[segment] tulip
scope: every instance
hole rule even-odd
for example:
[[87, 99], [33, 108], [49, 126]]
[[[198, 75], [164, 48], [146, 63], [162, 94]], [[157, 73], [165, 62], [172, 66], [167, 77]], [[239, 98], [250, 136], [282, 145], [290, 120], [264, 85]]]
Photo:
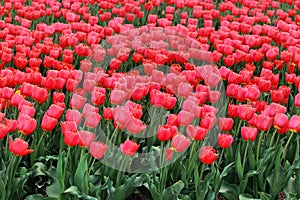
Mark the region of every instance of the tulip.
[[58, 121], [57, 119], [52, 117], [47, 114], [45, 114], [42, 119], [41, 128], [44, 130], [49, 132], [53, 130], [56, 126]]
[[294, 115], [290, 118], [289, 123], [289, 125], [288, 126], [290, 131], [293, 132], [300, 132], [300, 116], [296, 115]]
[[168, 161], [172, 160], [173, 155], [173, 151], [172, 148], [168, 148], [167, 150], [166, 148], [166, 160]]
[[22, 106], [20, 111], [19, 112], [19, 113], [27, 115], [32, 118], [34, 117], [35, 113], [35, 108], [30, 106], [25, 105], [23, 106]]
[[91, 156], [97, 159], [101, 159], [104, 155], [108, 147], [108, 146], [103, 143], [99, 141], [100, 142], [91, 142], [90, 147], [90, 152]]
[[250, 140], [250, 141], [254, 141], [256, 138], [258, 132], [257, 128], [245, 127], [244, 125], [241, 129], [241, 134], [243, 139], [247, 141]]
[[186, 133], [188, 136], [190, 138], [194, 140], [203, 140], [206, 136], [208, 132], [208, 130], [204, 128], [197, 126], [192, 125], [188, 125], [186, 129]]
[[77, 124], [80, 124], [82, 118], [82, 114], [77, 110], [74, 110], [68, 109], [66, 113], [66, 120], [69, 121], [73, 121]]
[[181, 97], [187, 98], [191, 93], [193, 88], [190, 84], [186, 83], [180, 83], [178, 86], [178, 96]]
[[82, 130], [78, 132], [80, 140], [79, 145], [83, 147], [87, 147], [90, 146], [90, 145], [96, 137], [97, 136], [93, 133], [88, 131], [84, 131]]
[[277, 129], [282, 129], [288, 126], [288, 122], [289, 123], [287, 115], [283, 113], [276, 113], [274, 117], [273, 126]]
[[67, 122], [62, 122], [60, 123], [61, 127], [61, 128], [63, 135], [68, 131], [75, 132], [77, 132], [77, 125], [75, 121], [65, 121]]
[[191, 142], [190, 139], [185, 136], [181, 134], [176, 134], [178, 135], [175, 135], [171, 142], [171, 145], [175, 151], [180, 152], [182, 152], [186, 150], [189, 146]]
[[5, 124], [0, 124], [0, 139], [2, 139], [6, 136], [9, 131], [9, 127]]
[[66, 131], [64, 134], [64, 143], [69, 146], [75, 146], [79, 144], [80, 140], [78, 132]]
[[211, 146], [205, 146], [200, 149], [200, 155], [199, 157], [201, 162], [203, 162], [205, 164], [209, 165], [213, 163], [218, 157], [217, 153], [216, 155], [216, 150]]
[[295, 97], [295, 98], [294, 102], [296, 107], [299, 108], [300, 108], [300, 93], [298, 93]]
[[36, 128], [36, 124], [37, 124], [35, 119], [32, 118], [27, 115], [23, 114], [20, 114], [18, 117], [17, 124], [18, 122], [17, 127], [20, 132], [25, 135], [30, 135]]
[[194, 114], [191, 113], [184, 110], [181, 110], [178, 114], [178, 119], [177, 119], [179, 124], [182, 126], [186, 126], [191, 124], [194, 118]]
[[58, 105], [54, 104], [52, 104], [46, 112], [47, 115], [53, 118], [58, 119], [61, 117], [64, 111], [64, 108]]
[[270, 127], [272, 123], [272, 118], [269, 117], [265, 115], [261, 114], [262, 115], [258, 115], [257, 120], [256, 126], [259, 130], [263, 131], [267, 131]]
[[178, 132], [177, 127], [175, 126], [169, 125], [170, 124], [161, 126], [158, 127], [157, 136], [160, 141], [168, 141], [168, 140], [173, 138]]
[[17, 128], [17, 120], [9, 119], [5, 119], [4, 122], [4, 124], [8, 126], [9, 132], [14, 132]]
[[222, 148], [229, 148], [231, 145], [233, 141], [233, 138], [231, 134], [219, 134], [218, 137], [218, 145]]
[[247, 121], [251, 119], [254, 114], [256, 110], [255, 108], [254, 108], [250, 105], [241, 105], [241, 103], [238, 107], [238, 110], [237, 111], [239, 116], [242, 120]]
[[113, 120], [114, 116], [113, 118], [113, 108], [103, 108], [103, 115], [105, 120]]
[[18, 138], [16, 138], [13, 142], [11, 137], [9, 137], [9, 150], [13, 153], [19, 156], [24, 156], [33, 152], [35, 150], [29, 149], [28, 148], [28, 143], [23, 140], [24, 139]]
[[219, 118], [218, 121], [219, 127], [221, 130], [222, 131], [227, 132], [225, 131], [230, 131], [232, 129], [234, 122], [232, 118]]
[[32, 92], [32, 98], [39, 103], [44, 103], [47, 99], [49, 95], [47, 90], [45, 88], [35, 87], [33, 91]]
[[85, 104], [87, 100], [86, 98], [79, 95], [75, 93], [72, 96], [70, 103], [70, 106], [74, 109], [78, 109], [78, 110], [82, 108], [83, 108], [83, 107]]
[[52, 102], [55, 104], [59, 102], [62, 103], [60, 102], [64, 102], [65, 96], [65, 94], [61, 92], [53, 92], [53, 95]]
[[121, 152], [125, 155], [128, 156], [133, 156], [137, 151], [140, 145], [138, 145], [135, 141], [127, 139], [125, 142], [120, 145]]
[[84, 122], [87, 127], [91, 128], [95, 128], [100, 122], [102, 118], [102, 117], [99, 113], [91, 111], [89, 113], [88, 111], [85, 115], [85, 122]]

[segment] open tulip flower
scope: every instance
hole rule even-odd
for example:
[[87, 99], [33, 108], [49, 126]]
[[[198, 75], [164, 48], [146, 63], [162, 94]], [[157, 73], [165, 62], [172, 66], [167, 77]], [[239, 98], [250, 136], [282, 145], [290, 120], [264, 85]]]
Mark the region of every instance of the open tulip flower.
[[224, 1], [200, 0], [137, 0], [84, 0], [46, 0], [4, 0], [0, 7], [0, 199], [201, 199], [300, 199], [300, 177], [299, 164], [300, 152], [300, 30], [300, 0], [228, 0]]

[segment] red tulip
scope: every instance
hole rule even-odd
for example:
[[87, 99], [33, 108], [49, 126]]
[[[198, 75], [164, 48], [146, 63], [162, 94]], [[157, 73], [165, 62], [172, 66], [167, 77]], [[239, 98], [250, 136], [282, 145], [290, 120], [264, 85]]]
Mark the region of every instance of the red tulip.
[[128, 156], [133, 156], [137, 151], [140, 145], [137, 145], [135, 141], [127, 139], [125, 142], [120, 145], [121, 152], [125, 155]]
[[175, 126], [169, 125], [170, 124], [161, 126], [158, 127], [157, 136], [160, 141], [168, 141], [168, 140], [173, 138], [178, 132], [177, 127]]
[[[14, 132], [17, 128], [17, 120], [9, 119], [5, 119], [4, 122], [4, 124], [8, 126], [9, 130], [9, 132]], [[0, 121], [2, 121], [1, 119]]]
[[47, 115], [56, 119], [59, 119], [62, 115], [64, 111], [64, 108], [56, 104], [52, 104], [46, 112]]
[[267, 131], [270, 127], [272, 123], [272, 118], [269, 117], [265, 115], [261, 114], [262, 115], [258, 115], [257, 120], [256, 126], [259, 130], [263, 131]]
[[175, 151], [180, 152], [182, 152], [186, 150], [189, 146], [191, 142], [190, 139], [185, 136], [181, 134], [178, 134], [174, 136], [171, 142], [171, 146], [173, 147]]
[[208, 132], [208, 130], [204, 128], [197, 126], [192, 125], [188, 125], [186, 128], [186, 133], [188, 136], [190, 138], [194, 140], [203, 140], [206, 136]]
[[226, 132], [231, 130], [233, 126], [234, 122], [232, 118], [219, 118], [218, 121], [219, 127], [221, 130], [222, 131]]
[[194, 118], [194, 114], [191, 113], [184, 110], [181, 110], [178, 114], [178, 123], [182, 126], [186, 126], [191, 124]]
[[29, 115], [20, 114], [18, 117], [17, 124], [18, 122], [17, 127], [20, 132], [25, 135], [30, 135], [36, 128], [36, 120], [28, 116]]
[[294, 99], [295, 103], [295, 106], [298, 108], [300, 108], [300, 93], [298, 93], [295, 97], [295, 101]]
[[61, 127], [61, 128], [63, 135], [68, 131], [75, 132], [77, 132], [77, 125], [75, 121], [65, 121], [67, 122], [62, 122], [60, 123]]
[[300, 116], [296, 115], [294, 115], [290, 118], [289, 122], [289, 126], [288, 126], [290, 131], [293, 132], [300, 132]]
[[241, 134], [243, 139], [247, 141], [250, 140], [250, 141], [254, 141], [256, 138], [258, 132], [257, 128], [245, 127], [244, 125], [241, 129]]
[[70, 106], [75, 109], [79, 109], [78, 110], [82, 108], [83, 108], [83, 107], [85, 104], [87, 100], [86, 98], [79, 95], [75, 93], [72, 96], [70, 103]]
[[218, 157], [217, 153], [216, 155], [216, 150], [211, 146], [205, 146], [200, 149], [200, 161], [203, 162], [203, 163], [208, 165], [213, 163]]
[[91, 142], [90, 147], [90, 153], [93, 157], [97, 159], [101, 159], [104, 155], [108, 147], [108, 146], [101, 142]]
[[231, 134], [219, 134], [218, 137], [218, 145], [222, 148], [229, 148], [231, 145], [233, 141], [233, 138]]
[[77, 124], [80, 124], [82, 118], [82, 114], [77, 110], [68, 109], [66, 113], [66, 120], [69, 121], [73, 121]]
[[23, 156], [31, 153], [35, 150], [28, 149], [28, 143], [23, 140], [24, 139], [18, 138], [16, 138], [13, 142], [11, 137], [9, 137], [9, 150], [13, 153], [19, 156]]
[[286, 126], [287, 128], [289, 123], [287, 115], [283, 113], [276, 113], [276, 115], [274, 117], [273, 126], [277, 129], [284, 129]]
[[79, 134], [78, 132], [80, 140], [79, 145], [83, 147], [89, 147], [90, 145], [96, 137], [97, 136], [93, 133], [88, 131], [84, 131], [83, 130], [79, 131]]
[[4, 138], [6, 136], [9, 131], [9, 127], [5, 124], [0, 124], [0, 139]]
[[80, 140], [78, 132], [66, 131], [64, 134], [64, 143], [69, 146], [75, 146], [79, 144]]
[[39, 103], [44, 103], [47, 99], [49, 95], [47, 90], [45, 88], [35, 87], [32, 92], [32, 98]]
[[99, 113], [91, 111], [89, 113], [88, 111], [85, 115], [85, 122], [84, 122], [87, 127], [91, 128], [95, 128], [100, 122], [102, 118], [102, 117]]
[[56, 126], [58, 121], [57, 119], [50, 116], [46, 114], [43, 116], [41, 124], [41, 128], [46, 131], [50, 131], [49, 132], [53, 130]]

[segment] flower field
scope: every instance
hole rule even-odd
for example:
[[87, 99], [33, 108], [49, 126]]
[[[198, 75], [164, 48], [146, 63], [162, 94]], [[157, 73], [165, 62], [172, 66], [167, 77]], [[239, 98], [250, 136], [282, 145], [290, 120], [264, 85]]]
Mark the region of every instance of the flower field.
[[282, 199], [295, 200], [300, 198], [300, 0], [215, 0], [61, 0], [1, 0], [0, 13], [0, 200], [76, 200], [122, 199], [135, 200], [211, 200], [215, 199], [238, 200], [249, 200], [253, 199], [272, 200]]

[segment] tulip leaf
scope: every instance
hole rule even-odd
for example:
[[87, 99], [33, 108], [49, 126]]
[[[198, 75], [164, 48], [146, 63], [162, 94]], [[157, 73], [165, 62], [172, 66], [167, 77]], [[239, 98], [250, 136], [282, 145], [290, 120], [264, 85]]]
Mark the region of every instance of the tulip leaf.
[[235, 165], [233, 161], [232, 163], [231, 163], [227, 165], [226, 166], [223, 170], [221, 174], [220, 175], [221, 180], [224, 176], [225, 178], [234, 166]]
[[171, 186], [165, 189], [162, 194], [162, 199], [177, 199], [177, 197], [180, 193], [184, 187], [184, 184], [181, 180], [175, 183]]
[[77, 169], [74, 176], [74, 183], [79, 189], [81, 191], [85, 193], [89, 192], [88, 191], [88, 179], [87, 174], [88, 170], [88, 166], [87, 162], [88, 154], [86, 154], [80, 161]]
[[91, 196], [84, 193], [80, 192], [76, 186], [72, 186], [70, 187], [66, 190], [64, 192], [65, 194], [69, 194], [85, 200], [99, 200], [96, 198]]
[[261, 200], [270, 200], [271, 199], [271, 195], [263, 192], [258, 192], [259, 196]]
[[116, 189], [115, 193], [113, 195], [113, 200], [119, 200], [124, 199], [130, 195], [134, 192], [136, 188], [142, 186], [148, 179], [149, 181], [149, 177], [145, 174], [138, 176], [138, 174], [137, 174], [128, 178], [124, 184], [117, 188]]
[[34, 194], [36, 195], [31, 195], [26, 197], [24, 200], [56, 200], [56, 198], [50, 197], [45, 197], [40, 194]]
[[259, 200], [261, 199], [256, 199], [251, 196], [252, 195], [244, 194], [240, 194], [239, 196], [239, 200]]
[[238, 147], [237, 151], [236, 166], [236, 170], [238, 177], [240, 181], [243, 180], [243, 175], [244, 171], [241, 160], [241, 157], [240, 152]]
[[239, 190], [238, 186], [234, 184], [229, 184], [228, 182], [224, 181], [223, 180], [222, 185], [219, 192], [228, 200], [234, 200], [238, 199], [239, 193], [238, 195], [238, 190]]
[[5, 197], [4, 198], [0, 198], [3, 199], [5, 198], [6, 192], [5, 185], [2, 178], [0, 180], [0, 190], [1, 196]]

